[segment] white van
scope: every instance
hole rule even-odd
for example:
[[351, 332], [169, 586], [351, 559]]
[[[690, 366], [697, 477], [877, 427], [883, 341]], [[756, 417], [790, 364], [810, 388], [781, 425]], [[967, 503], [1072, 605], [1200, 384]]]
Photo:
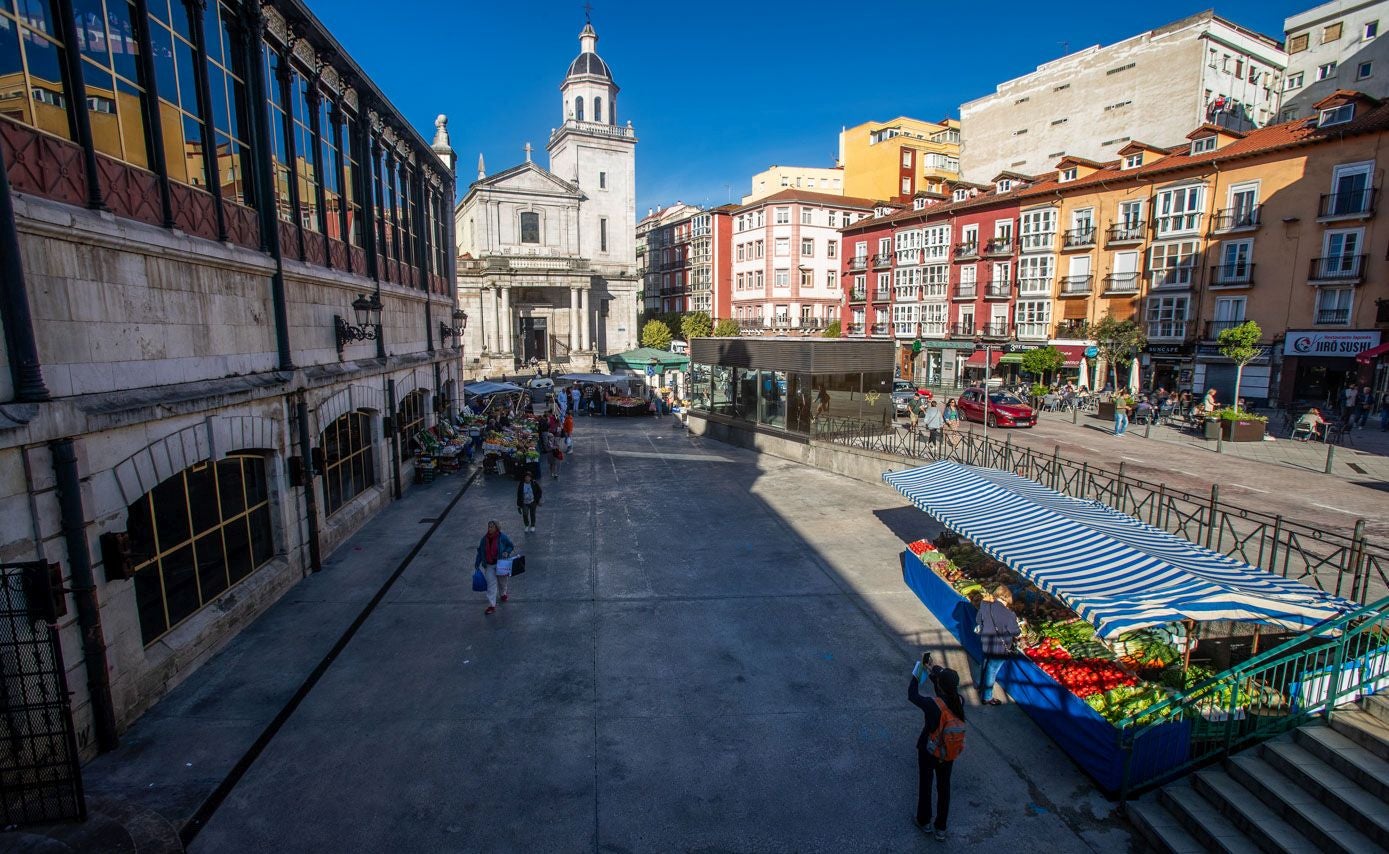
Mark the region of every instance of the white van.
[[529, 381], [527, 385], [529, 389], [539, 389], [552, 390], [555, 384], [552, 378], [544, 376], [536, 376]]

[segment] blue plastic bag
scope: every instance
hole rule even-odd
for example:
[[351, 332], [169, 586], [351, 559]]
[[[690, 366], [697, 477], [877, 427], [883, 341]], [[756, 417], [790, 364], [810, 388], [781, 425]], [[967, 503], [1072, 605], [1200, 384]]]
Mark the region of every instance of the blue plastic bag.
[[488, 588], [487, 581], [485, 576], [481, 569], [475, 569], [472, 579], [472, 590], [475, 592], [485, 592]]

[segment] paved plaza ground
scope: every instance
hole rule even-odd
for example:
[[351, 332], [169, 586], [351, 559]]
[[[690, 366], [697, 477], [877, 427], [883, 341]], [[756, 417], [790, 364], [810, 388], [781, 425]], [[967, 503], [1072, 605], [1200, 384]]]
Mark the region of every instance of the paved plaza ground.
[[[688, 436], [670, 419], [584, 419], [559, 481], [546, 480], [538, 534], [519, 533], [513, 481], [478, 477], [452, 506], [464, 477], [443, 478], [397, 502], [125, 734], [121, 748], [87, 766], [87, 784], [99, 808], [179, 826], [230, 771], [391, 574], [420, 546], [389, 590], [237, 783], [190, 848], [196, 852], [544, 851], [549, 852], [968, 851], [1125, 852], [1133, 845], [1128, 827], [1059, 750], [1015, 706], [981, 707], [968, 691], [968, 749], [956, 769], [950, 845], [928, 839], [911, 826], [916, 780], [914, 745], [922, 715], [905, 700], [909, 668], [921, 649], [931, 649], [970, 680], [966, 658], [900, 579], [903, 543], [937, 531], [932, 521], [888, 489]], [[514, 597], [489, 618], [469, 582], [476, 542], [489, 518], [499, 519], [528, 555], [529, 572], [513, 582]]]

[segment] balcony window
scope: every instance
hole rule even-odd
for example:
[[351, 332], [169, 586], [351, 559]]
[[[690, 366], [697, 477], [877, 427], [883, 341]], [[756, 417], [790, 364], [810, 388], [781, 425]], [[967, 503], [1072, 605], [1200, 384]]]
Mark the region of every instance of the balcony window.
[[1020, 247], [1023, 252], [1051, 249], [1054, 245], [1055, 234], [1057, 227], [1057, 212], [1054, 207], [1025, 212], [1021, 215], [1020, 232]]
[[1089, 295], [1093, 277], [1088, 274], [1076, 274], [1063, 277], [1061, 281], [1061, 296], [1069, 296]]
[[1050, 295], [1054, 273], [1054, 256], [1046, 256], [1024, 257], [1018, 260], [1019, 295]]
[[1150, 297], [1147, 304], [1146, 318], [1147, 334], [1148, 338], [1175, 339], [1185, 339], [1189, 302], [1186, 296]]
[[1203, 208], [1204, 194], [1204, 186], [1188, 186], [1159, 192], [1154, 202], [1154, 218], [1157, 236], [1162, 237], [1194, 232], [1199, 228]]
[[1332, 192], [1321, 197], [1319, 217], [1326, 218], [1366, 216], [1373, 213], [1375, 199], [1377, 191], [1371, 186], [1373, 164], [1362, 163], [1337, 166], [1333, 174]]
[[1350, 325], [1353, 290], [1348, 288], [1327, 288], [1319, 291], [1316, 307], [1315, 322], [1320, 325]]
[[1050, 324], [1051, 302], [1047, 300], [1018, 301], [1015, 311], [1016, 334], [1019, 339], [1045, 339], [1050, 333]]

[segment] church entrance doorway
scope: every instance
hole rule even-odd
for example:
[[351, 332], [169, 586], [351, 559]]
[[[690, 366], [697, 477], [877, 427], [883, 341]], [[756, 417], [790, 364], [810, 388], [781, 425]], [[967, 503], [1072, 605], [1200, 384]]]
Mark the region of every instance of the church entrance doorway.
[[542, 362], [547, 361], [550, 357], [548, 345], [547, 317], [521, 317], [520, 322], [520, 329], [518, 337], [520, 348], [519, 356], [522, 364], [528, 364], [532, 358]]

